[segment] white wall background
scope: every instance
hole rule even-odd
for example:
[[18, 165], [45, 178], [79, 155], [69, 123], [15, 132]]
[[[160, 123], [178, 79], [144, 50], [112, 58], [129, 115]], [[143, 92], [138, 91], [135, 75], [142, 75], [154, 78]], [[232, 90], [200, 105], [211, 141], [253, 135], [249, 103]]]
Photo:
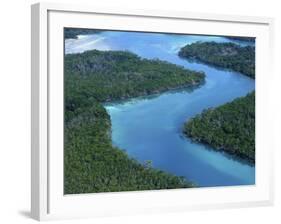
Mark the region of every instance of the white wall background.
[[[33, 223], [29, 216], [30, 200], [30, 4], [37, 2], [29, 0], [2, 0], [0, 10], [0, 55], [1, 59], [0, 70], [0, 192], [0, 223]], [[110, 223], [119, 224], [159, 223], [229, 223], [268, 223], [272, 224], [281, 223], [281, 200], [280, 191], [281, 177], [279, 172], [281, 165], [280, 142], [278, 141], [281, 136], [281, 115], [280, 84], [281, 78], [279, 64], [280, 56], [281, 24], [281, 14], [278, 0], [262, 0], [258, 1], [242, 0], [198, 0], [194, 1], [184, 0], [141, 0], [137, 1], [129, 0], [81, 0], [77, 1], [73, 0], [65, 1], [58, 0], [55, 2], [65, 2], [94, 5], [113, 8], [118, 7], [125, 8], [148, 9], [177, 10], [186, 11], [231, 14], [276, 17], [275, 36], [275, 85], [276, 91], [271, 101], [276, 103], [272, 109], [272, 116], [276, 116], [273, 133], [275, 142], [275, 190], [275, 206], [269, 207], [197, 211], [182, 213], [160, 214], [141, 216], [79, 220], [79, 223], [100, 223], [105, 224]], [[77, 219], [72, 221], [63, 221], [58, 223], [78, 223]]]

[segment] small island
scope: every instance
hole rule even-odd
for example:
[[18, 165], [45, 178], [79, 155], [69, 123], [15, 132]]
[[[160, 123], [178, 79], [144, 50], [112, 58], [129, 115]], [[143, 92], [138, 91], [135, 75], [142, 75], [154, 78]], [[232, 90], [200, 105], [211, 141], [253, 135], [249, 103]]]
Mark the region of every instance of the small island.
[[244, 97], [238, 98], [231, 102], [215, 108], [210, 108], [205, 110], [200, 114], [191, 119], [185, 123], [183, 132], [187, 136], [198, 142], [206, 143], [218, 150], [222, 150], [246, 159], [251, 162], [255, 163], [255, 93], [253, 92]]
[[67, 39], [77, 39], [78, 37], [78, 35], [85, 35], [96, 34], [100, 32], [99, 30], [93, 29], [77, 28], [64, 28], [64, 38]]
[[195, 187], [194, 183], [186, 179], [154, 168], [149, 160], [143, 164], [128, 156], [125, 151], [112, 145], [111, 136], [111, 122], [110, 117], [103, 105], [104, 102], [108, 102], [167, 91], [173, 89], [187, 87], [195, 87], [204, 82], [205, 77], [204, 73], [192, 71], [164, 61], [143, 59], [132, 53], [123, 51], [105, 51], [92, 50], [82, 53], [65, 55], [65, 85], [64, 89], [65, 97], [65, 126], [64, 169], [65, 174], [64, 183], [64, 194], [142, 190], [169, 189]]
[[255, 77], [255, 48], [252, 46], [247, 46], [243, 47], [233, 43], [227, 43], [205, 42], [198, 42], [187, 45], [180, 49], [179, 56], [184, 58], [198, 60], [204, 63], [232, 70], [241, 73], [254, 79]]

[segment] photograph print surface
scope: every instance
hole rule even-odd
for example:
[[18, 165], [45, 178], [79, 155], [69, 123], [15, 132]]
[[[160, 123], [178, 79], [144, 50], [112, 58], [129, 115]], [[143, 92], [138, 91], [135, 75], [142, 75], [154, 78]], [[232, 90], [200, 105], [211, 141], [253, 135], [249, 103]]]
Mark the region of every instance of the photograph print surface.
[[187, 188], [250, 185], [255, 185], [255, 38], [247, 37], [219, 36], [188, 34], [156, 33], [71, 28], [64, 28], [64, 194], [71, 194], [151, 190]]

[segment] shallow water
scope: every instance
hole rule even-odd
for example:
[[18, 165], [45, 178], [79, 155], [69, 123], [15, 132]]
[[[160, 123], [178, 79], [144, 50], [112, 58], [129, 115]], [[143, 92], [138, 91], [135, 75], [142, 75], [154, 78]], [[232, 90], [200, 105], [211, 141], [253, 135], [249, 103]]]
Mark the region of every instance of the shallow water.
[[179, 176], [183, 176], [201, 186], [221, 186], [255, 184], [255, 167], [250, 165], [246, 162], [222, 152], [218, 152], [207, 146], [193, 142], [182, 135], [182, 127], [184, 122], [209, 107], [215, 107], [230, 101], [240, 96], [244, 96], [255, 88], [254, 80], [237, 73], [212, 67], [202, 64], [181, 59], [177, 55], [178, 50], [186, 44], [198, 41], [235, 42], [222, 37], [187, 35], [174, 35], [128, 32], [112, 32], [108, 31], [93, 35], [81, 36], [75, 40], [66, 40], [65, 47], [67, 53], [74, 53], [92, 49], [107, 50], [127, 50], [135, 53], [144, 58], [158, 58], [195, 70], [204, 71], [206, 75], [206, 83], [199, 88], [174, 91], [148, 97], [142, 97], [126, 101], [104, 104], [111, 117], [112, 127], [112, 143], [125, 151], [132, 157], [141, 162], [151, 159], [153, 167], [161, 169]]

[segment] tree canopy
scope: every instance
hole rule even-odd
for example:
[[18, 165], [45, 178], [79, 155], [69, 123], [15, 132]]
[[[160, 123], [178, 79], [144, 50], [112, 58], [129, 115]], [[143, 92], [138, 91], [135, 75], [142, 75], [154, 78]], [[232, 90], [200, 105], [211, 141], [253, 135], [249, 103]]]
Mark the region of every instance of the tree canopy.
[[227, 43], [205, 42], [197, 42], [184, 46], [179, 52], [179, 56], [185, 58], [198, 60], [211, 65], [217, 66], [239, 72], [243, 74], [252, 78], [255, 78], [255, 47], [251, 46], [247, 46], [243, 47], [233, 43]]
[[255, 93], [253, 92], [244, 97], [238, 98], [231, 102], [215, 108], [210, 108], [203, 111], [202, 113], [187, 121], [184, 126], [184, 133], [195, 141], [209, 144], [218, 150], [222, 150], [240, 157], [245, 158], [252, 162], [255, 162]]

